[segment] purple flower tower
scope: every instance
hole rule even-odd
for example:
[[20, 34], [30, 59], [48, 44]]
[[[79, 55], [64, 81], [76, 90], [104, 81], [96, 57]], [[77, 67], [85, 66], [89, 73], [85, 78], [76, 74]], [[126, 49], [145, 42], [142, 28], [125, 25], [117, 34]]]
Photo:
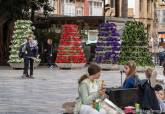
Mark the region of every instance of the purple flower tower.
[[96, 50], [95, 59], [96, 63], [101, 64], [117, 64], [117, 63], [119, 59], [120, 47], [121, 45], [120, 40], [120, 36], [118, 32], [117, 33], [116, 25], [113, 23], [106, 22], [106, 23], [101, 24], [99, 27], [99, 32], [98, 37], [99, 37], [98, 41], [96, 45], [96, 49], [95, 52]]

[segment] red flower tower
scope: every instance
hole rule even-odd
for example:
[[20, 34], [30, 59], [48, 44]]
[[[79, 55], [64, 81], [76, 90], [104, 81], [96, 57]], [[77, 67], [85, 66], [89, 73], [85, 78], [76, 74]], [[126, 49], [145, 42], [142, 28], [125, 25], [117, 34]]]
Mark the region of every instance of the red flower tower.
[[86, 60], [84, 52], [82, 46], [79, 32], [78, 31], [78, 26], [74, 24], [67, 24], [63, 25], [62, 29], [62, 33], [59, 46], [58, 49], [57, 58], [56, 56], [56, 61], [55, 61], [58, 67], [63, 68], [75, 68], [82, 67], [86, 64]]

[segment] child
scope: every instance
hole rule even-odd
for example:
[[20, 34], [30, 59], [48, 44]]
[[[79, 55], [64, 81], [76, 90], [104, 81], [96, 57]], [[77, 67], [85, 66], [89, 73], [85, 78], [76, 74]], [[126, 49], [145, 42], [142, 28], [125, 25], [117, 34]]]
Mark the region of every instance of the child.
[[165, 92], [162, 87], [161, 85], [157, 84], [156, 84], [154, 88], [157, 98], [159, 102], [161, 112], [165, 112]]
[[151, 68], [147, 68], [145, 71], [146, 78], [148, 79], [151, 84], [152, 87], [154, 87], [156, 83], [156, 78], [157, 72], [155, 71]]
[[98, 111], [94, 108], [92, 107], [93, 103], [94, 100], [95, 102], [95, 100], [104, 98], [105, 94], [105, 90], [102, 83], [99, 82], [103, 82], [98, 80], [100, 77], [101, 72], [101, 68], [98, 65], [94, 64], [91, 64], [88, 69], [88, 74], [90, 75], [84, 75], [79, 79], [78, 83], [79, 85], [78, 90], [79, 96], [77, 100], [74, 112], [74, 114], [106, 114], [106, 111], [103, 109], [102, 109], [99, 111]]
[[[22, 45], [22, 49], [21, 49], [24, 54], [23, 53], [24, 64], [23, 77], [24, 77], [33, 78], [31, 79], [35, 78], [33, 76], [33, 67], [34, 59], [37, 58], [38, 52], [38, 46], [37, 42], [33, 39], [34, 37], [33, 35], [29, 35], [27, 38], [27, 42], [26, 42]], [[30, 76], [28, 73], [29, 65], [30, 63]]]
[[48, 39], [47, 42], [47, 43], [44, 50], [45, 52], [46, 60], [49, 68], [53, 68], [54, 64], [55, 57], [56, 53], [55, 54], [56, 48], [56, 47], [53, 43], [52, 39]]
[[139, 79], [137, 75], [136, 74], [136, 63], [133, 61], [128, 61], [127, 65], [126, 63], [124, 67], [124, 73], [125, 71], [126, 78], [123, 84], [123, 88], [133, 88], [137, 87], [137, 83], [139, 82]]

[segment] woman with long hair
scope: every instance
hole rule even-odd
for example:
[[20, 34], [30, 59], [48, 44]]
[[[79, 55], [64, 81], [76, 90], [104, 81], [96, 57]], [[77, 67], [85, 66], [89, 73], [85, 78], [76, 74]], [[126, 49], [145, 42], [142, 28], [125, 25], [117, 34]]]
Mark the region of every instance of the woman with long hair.
[[123, 84], [123, 88], [133, 88], [137, 87], [137, 84], [139, 80], [138, 76], [136, 74], [136, 63], [133, 61], [129, 61], [125, 64], [124, 69], [124, 73], [125, 71], [126, 78]]
[[88, 68], [88, 75], [84, 75], [79, 79], [78, 84], [79, 84], [78, 89], [79, 97], [78, 97], [74, 112], [74, 114], [106, 114], [106, 112], [104, 109], [100, 109], [98, 112], [94, 107], [93, 109], [93, 102], [98, 99], [103, 99], [105, 95], [105, 90], [103, 86], [103, 81], [98, 80], [100, 77], [101, 72], [101, 68], [97, 65], [95, 64], [91, 64]]

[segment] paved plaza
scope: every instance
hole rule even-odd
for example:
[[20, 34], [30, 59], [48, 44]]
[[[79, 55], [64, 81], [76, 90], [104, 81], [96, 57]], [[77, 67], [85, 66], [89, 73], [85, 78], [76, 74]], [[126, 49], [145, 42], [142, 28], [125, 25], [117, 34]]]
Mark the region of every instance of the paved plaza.
[[[0, 114], [62, 114], [63, 111], [62, 106], [63, 103], [69, 101], [74, 101], [77, 95], [77, 81], [80, 76], [85, 73], [87, 68], [80, 69], [66, 70], [61, 70], [56, 68], [52, 69], [52, 70], [45, 67], [40, 67], [35, 70], [34, 75], [35, 79], [22, 79], [20, 78], [22, 74], [22, 70], [14, 70], [9, 67], [0, 67]], [[105, 80], [107, 86], [110, 87], [117, 87], [121, 85], [121, 80], [120, 71], [102, 71], [102, 76], [101, 78]], [[144, 74], [140, 72], [140, 77], [144, 79]], [[123, 75], [123, 79], [124, 81], [124, 77]]]

